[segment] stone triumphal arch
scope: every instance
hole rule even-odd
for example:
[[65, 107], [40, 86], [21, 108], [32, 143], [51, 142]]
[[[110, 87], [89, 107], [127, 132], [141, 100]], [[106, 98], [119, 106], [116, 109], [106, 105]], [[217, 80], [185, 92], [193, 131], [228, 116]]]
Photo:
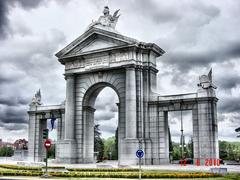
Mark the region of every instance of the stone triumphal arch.
[[93, 22], [83, 34], [56, 54], [60, 63], [65, 66], [66, 92], [66, 100], [61, 105], [47, 106], [41, 105], [41, 96], [40, 91], [35, 95], [30, 105], [29, 114], [29, 160], [34, 161], [42, 161], [44, 157], [44, 152], [42, 134], [42, 130], [46, 128], [46, 120], [53, 116], [58, 119], [57, 124], [56, 159], [58, 162], [71, 163], [90, 163], [94, 162], [94, 154], [93, 149], [94, 143], [94, 106], [95, 100], [99, 92], [105, 87], [111, 87], [117, 93], [119, 100], [118, 111], [119, 111], [118, 134], [118, 151], [120, 164], [137, 164], [137, 159], [135, 153], [140, 144], [145, 153], [143, 160], [143, 164], [161, 164], [169, 162], [168, 111], [192, 110], [193, 126], [194, 158], [218, 158], [217, 112], [216, 107], [217, 100], [212, 82], [211, 72], [207, 75], [200, 76], [197, 93], [163, 96], [157, 94], [156, 86], [158, 69], [156, 69], [156, 62], [161, 60], [160, 56], [164, 55], [164, 50], [154, 43], [148, 43], [140, 42], [132, 38], [126, 37], [115, 30], [115, 26], [119, 16], [117, 11], [113, 16], [109, 14], [109, 9], [105, 7], [103, 15], [95, 22]]

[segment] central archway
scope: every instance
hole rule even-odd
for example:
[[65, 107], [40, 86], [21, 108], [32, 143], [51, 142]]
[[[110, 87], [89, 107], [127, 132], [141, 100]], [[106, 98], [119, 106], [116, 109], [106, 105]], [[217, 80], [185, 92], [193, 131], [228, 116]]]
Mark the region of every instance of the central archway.
[[118, 150], [119, 158], [118, 156], [119, 163], [121, 160], [121, 156], [124, 149], [124, 144], [120, 142], [125, 139], [126, 130], [125, 113], [125, 89], [126, 83], [125, 78], [126, 74], [125, 69], [117, 69], [119, 70], [111, 71], [93, 72], [84, 74], [80, 74], [75, 77], [75, 111], [75, 127], [76, 149], [75, 154], [78, 163], [94, 163], [94, 113], [95, 111], [94, 106], [96, 99], [98, 95], [105, 87], [109, 87], [115, 91], [118, 97], [119, 102], [118, 109], [119, 113], [118, 114]]
[[94, 119], [94, 160], [99, 163], [103, 161], [104, 161], [105, 164], [107, 162], [111, 164], [117, 164], [118, 158], [118, 109], [119, 101], [118, 97], [116, 93], [113, 89], [109, 87], [105, 87], [99, 94], [96, 99], [94, 107], [95, 108]]
[[[94, 124], [95, 103], [97, 98], [99, 94], [104, 88], [108, 87], [114, 90], [114, 91], [117, 95], [118, 96], [119, 104], [121, 103], [120, 100], [118, 93], [118, 92], [111, 84], [103, 82], [101, 82], [96, 84], [95, 84], [89, 88], [85, 95], [83, 99], [83, 125], [84, 123], [83, 130], [84, 134], [83, 135], [83, 155], [86, 163], [89, 163], [94, 162], [94, 130], [95, 122]], [[116, 124], [120, 124], [119, 121], [119, 117], [118, 119], [118, 123]]]

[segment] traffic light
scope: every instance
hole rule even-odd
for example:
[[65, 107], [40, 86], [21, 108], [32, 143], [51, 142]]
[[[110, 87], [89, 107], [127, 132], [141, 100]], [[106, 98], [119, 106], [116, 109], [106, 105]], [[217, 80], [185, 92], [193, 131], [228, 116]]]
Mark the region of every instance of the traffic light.
[[49, 130], [47, 129], [43, 129], [43, 139], [48, 139]]

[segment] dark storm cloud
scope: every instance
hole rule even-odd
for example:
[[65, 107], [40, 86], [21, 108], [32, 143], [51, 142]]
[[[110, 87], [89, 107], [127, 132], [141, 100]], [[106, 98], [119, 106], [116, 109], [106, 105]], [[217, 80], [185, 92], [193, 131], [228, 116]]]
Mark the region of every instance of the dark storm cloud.
[[2, 127], [4, 127], [5, 130], [12, 131], [20, 131], [24, 129], [27, 129], [27, 124], [23, 124], [9, 123], [3, 123], [5, 124], [1, 123], [3, 124], [0, 123], [1, 128]]
[[8, 21], [7, 18], [8, 9], [7, 8], [7, 3], [6, 5], [7, 1], [5, 0], [0, 0], [0, 37], [1, 39], [4, 35], [5, 37], [5, 26], [6, 26]]
[[[15, 71], [15, 72], [10, 70], [8, 66], [7, 68], [4, 63], [1, 64], [2, 68], [1, 66], [0, 77], [0, 86], [2, 86], [5, 84], [14, 83], [17, 81], [21, 80], [22, 76], [22, 75]], [[0, 88], [1, 91], [1, 87]]]
[[170, 5], [167, 5], [163, 3], [159, 6], [159, 2], [155, 2], [151, 0], [144, 0], [138, 1], [140, 0], [133, 0], [135, 1], [131, 1], [132, 4], [133, 5], [128, 7], [134, 7], [134, 13], [136, 13], [136, 10], [138, 14], [141, 15], [148, 17], [150, 17], [149, 19], [153, 20], [154, 22], [158, 24], [158, 23], [175, 22], [181, 19], [180, 13], [178, 8], [174, 8]]
[[193, 0], [193, 2], [190, 6], [192, 9], [193, 10], [196, 12], [197, 11], [203, 15], [204, 15], [214, 18], [218, 16], [219, 16], [220, 12], [220, 9], [213, 5], [205, 4], [204, 3], [199, 1], [195, 1], [195, 3]]
[[[114, 1], [109, 1], [109, 3], [107, 3], [110, 8], [112, 14], [115, 10], [111, 8], [115, 6], [121, 10], [126, 11], [127, 11], [128, 15], [132, 14], [132, 16], [137, 16], [137, 19], [147, 19], [157, 24], [160, 24], [172, 22], [173, 23], [178, 21], [181, 20], [181, 9], [177, 7], [173, 7], [173, 3], [161, 3], [157, 1], [149, 0], [140, 0], [142, 1], [136, 0], [132, 0], [127, 3], [124, 1], [112, 0]], [[91, 1], [98, 9], [101, 8], [105, 5], [107, 5], [103, 2], [98, 0], [91, 0]], [[121, 13], [123, 11], [120, 11], [120, 15]]]
[[225, 113], [239, 113], [240, 111], [240, 97], [226, 97], [224, 98], [225, 97], [221, 98], [219, 104], [219, 108], [220, 112]]
[[7, 15], [8, 17], [9, 9], [14, 6], [18, 6], [18, 5], [22, 7], [22, 8], [29, 9], [34, 8], [40, 5], [46, 1], [47, 0], [0, 0], [0, 38], [5, 38], [5, 37], [7, 34], [7, 30], [8, 20], [9, 22]]
[[[1, 62], [0, 81], [0, 126], [8, 130], [15, 126], [10, 126], [9, 123], [14, 124], [26, 124], [28, 119], [27, 112], [30, 101], [36, 90], [40, 88], [47, 93], [43, 93], [43, 99], [46, 98], [48, 103], [55, 102], [57, 98], [59, 102], [64, 100], [63, 92], [59, 85], [64, 80], [59, 69], [63, 67], [57, 62], [56, 58], [53, 58], [53, 52], [56, 52], [58, 48], [65, 40], [65, 36], [62, 32], [55, 30], [49, 30], [45, 34], [29, 35], [23, 38], [21, 38], [9, 45], [7, 40], [3, 41], [4, 46], [1, 47], [0, 51], [4, 60]], [[22, 49], [12, 47], [12, 44], [18, 46]], [[13, 50], [8, 51], [9, 47]], [[56, 94], [56, 86], [58, 91]], [[60, 78], [57, 81], [56, 78]]]
[[237, 85], [240, 85], [240, 76], [238, 74], [232, 75], [227, 75], [227, 77], [225, 73], [225, 76], [222, 76], [217, 79], [216, 78], [216, 83], [219, 87], [220, 88], [227, 90], [229, 90], [233, 88], [237, 87]]
[[0, 95], [0, 104], [10, 106], [26, 105], [30, 102], [29, 99], [21, 96], [22, 97], [18, 97], [4, 96]]
[[7, 76], [3, 77], [5, 76], [1, 76], [3, 74], [0, 74], [0, 80], [0, 84], [7, 83], [14, 81], [14, 79], [10, 77], [5, 77]]
[[27, 114], [24, 107], [22, 106], [11, 106], [5, 107], [7, 106], [1, 106], [0, 113], [0, 119], [1, 124], [10, 123], [15, 123], [19, 124], [23, 123], [23, 124], [27, 123]]
[[239, 58], [240, 56], [240, 40], [239, 38], [238, 42], [227, 42], [223, 45], [217, 43], [215, 47], [204, 50], [196, 50], [198, 51], [189, 50], [185, 49], [180, 51], [176, 50], [171, 51], [166, 54], [165, 57], [161, 58], [161, 61], [167, 65], [169, 64], [172, 65], [176, 66], [179, 71], [183, 72], [187, 72], [193, 68], [194, 67], [206, 67], [210, 68], [210, 64], [215, 62], [218, 63], [226, 61], [233, 58]]
[[46, 0], [9, 0], [10, 2], [12, 1], [12, 3], [14, 3], [18, 4], [24, 8], [32, 8], [36, 7], [45, 2], [46, 2]]
[[162, 59], [165, 64], [170, 64], [176, 66], [178, 70], [182, 71], [180, 72], [185, 72], [189, 71], [192, 67], [201, 66], [203, 67], [208, 65], [213, 60], [211, 57], [211, 53], [209, 54], [203, 54], [203, 52], [195, 52], [186, 51], [183, 51], [179, 52], [169, 52], [168, 55], [165, 56], [167, 57]]

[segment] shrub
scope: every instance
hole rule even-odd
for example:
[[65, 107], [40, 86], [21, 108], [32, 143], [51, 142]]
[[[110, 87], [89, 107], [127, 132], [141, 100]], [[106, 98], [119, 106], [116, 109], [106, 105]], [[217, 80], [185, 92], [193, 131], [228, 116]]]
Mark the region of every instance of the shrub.
[[90, 172], [130, 172], [139, 171], [138, 169], [128, 168], [67, 168], [68, 171], [72, 171], [83, 172], [87, 172], [85, 171]]
[[8, 169], [23, 170], [30, 170], [35, 171], [33, 170], [37, 171], [40, 171], [41, 169], [41, 167], [36, 167], [24, 166], [10, 165], [4, 164], [0, 164], [0, 167], [3, 168]]
[[[77, 169], [77, 171], [73, 171], [73, 170], [69, 172], [49, 172], [49, 176], [50, 175], [54, 177], [78, 177], [80, 178], [85, 177], [112, 178], [138, 178], [139, 175], [137, 169], [114, 169], [106, 168], [96, 169], [90, 168], [92, 169]], [[219, 177], [222, 175], [205, 172], [174, 172], [168, 171], [170, 172], [148, 171], [143, 171], [142, 174], [142, 178], [204, 178], [215, 177]], [[17, 176], [40, 176], [44, 174], [42, 171], [36, 168], [31, 167], [17, 167], [17, 168], [13, 165], [4, 165], [4, 167], [10, 168], [15, 168], [14, 170], [8, 170], [10, 169], [2, 170], [0, 171], [0, 175]], [[25, 168], [25, 170], [20, 170], [20, 168]], [[237, 177], [238, 176], [234, 176], [233, 178]], [[30, 168], [30, 170], [28, 169], [26, 168]]]

